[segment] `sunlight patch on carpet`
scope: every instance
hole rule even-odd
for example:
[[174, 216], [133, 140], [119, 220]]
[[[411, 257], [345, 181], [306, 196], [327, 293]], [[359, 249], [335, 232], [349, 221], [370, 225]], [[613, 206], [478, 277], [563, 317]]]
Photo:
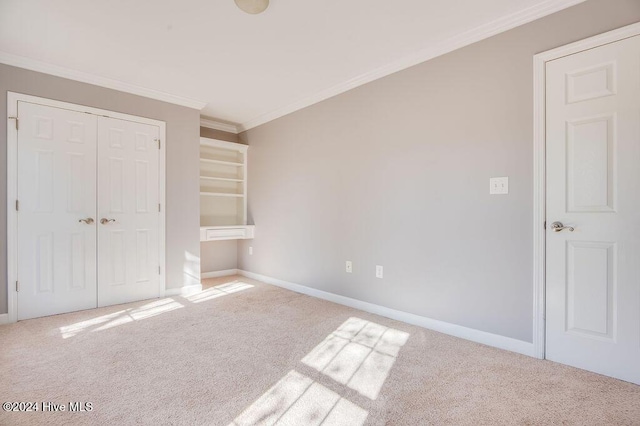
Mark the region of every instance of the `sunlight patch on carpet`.
[[410, 334], [361, 319], [351, 317], [301, 360], [303, 363], [330, 377], [334, 380], [348, 387], [373, 400], [377, 398], [381, 389], [393, 366], [402, 346], [407, 342]]
[[255, 287], [253, 285], [239, 281], [234, 281], [209, 288], [197, 293], [192, 294], [184, 297], [189, 301], [193, 303], [200, 303], [221, 297], [226, 295], [235, 293]]
[[308, 377], [296, 371], [292, 370], [233, 421], [229, 426], [262, 425], [310, 425], [321, 425], [325, 426], [334, 425], [362, 426], [368, 416], [368, 412]]
[[83, 332], [90, 331], [94, 332], [104, 330], [129, 323], [134, 321], [138, 321], [160, 315], [183, 307], [185, 306], [171, 298], [166, 298], [151, 302], [136, 308], [132, 308], [101, 316], [58, 328], [61, 334], [64, 339], [71, 337]]

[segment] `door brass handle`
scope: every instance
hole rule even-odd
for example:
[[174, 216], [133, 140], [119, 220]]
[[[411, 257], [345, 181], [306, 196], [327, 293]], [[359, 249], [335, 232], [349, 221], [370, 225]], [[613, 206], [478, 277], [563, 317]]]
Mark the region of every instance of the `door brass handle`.
[[105, 225], [109, 223], [110, 222], [115, 222], [115, 219], [112, 219], [102, 218], [100, 221], [101, 224]]
[[85, 219], [80, 219], [79, 222], [84, 222], [86, 224], [90, 225], [94, 223], [94, 219], [90, 217]]
[[563, 223], [557, 221], [552, 223], [551, 228], [552, 229], [556, 232], [560, 232], [565, 229], [570, 230], [568, 231], [572, 232], [576, 229], [574, 227], [568, 226], [564, 226]]

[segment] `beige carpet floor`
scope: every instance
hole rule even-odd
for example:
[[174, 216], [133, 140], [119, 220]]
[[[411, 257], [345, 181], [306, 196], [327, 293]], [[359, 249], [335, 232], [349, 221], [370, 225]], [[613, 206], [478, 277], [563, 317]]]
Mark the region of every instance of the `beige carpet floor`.
[[[275, 424], [306, 425], [495, 425], [545, 424], [580, 425], [640, 425], [640, 387], [584, 371], [499, 350], [238, 277], [207, 280], [204, 292], [186, 297], [172, 297], [30, 320], [0, 327], [0, 401], [38, 402], [40, 412], [0, 413], [1, 425], [75, 424], [114, 425], [145, 424], [214, 425]], [[42, 402], [63, 404], [68, 411], [70, 402], [92, 402], [91, 412], [42, 412]]]

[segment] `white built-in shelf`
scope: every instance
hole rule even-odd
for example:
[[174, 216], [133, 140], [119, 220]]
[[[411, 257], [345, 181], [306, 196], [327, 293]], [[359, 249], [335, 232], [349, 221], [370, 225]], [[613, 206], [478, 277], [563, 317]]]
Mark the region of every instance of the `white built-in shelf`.
[[221, 181], [230, 182], [236, 182], [240, 183], [245, 181], [242, 179], [228, 178], [219, 177], [207, 176], [200, 176], [200, 179], [205, 180]]
[[247, 167], [247, 152], [248, 146], [240, 144], [205, 138], [200, 138], [200, 220], [201, 224], [200, 235], [201, 241], [208, 241], [242, 239], [253, 238], [255, 226], [247, 224]]
[[200, 227], [200, 237], [201, 241], [233, 240], [234, 239], [250, 239], [254, 238], [255, 232], [255, 225], [244, 225], [242, 226], [220, 226]]
[[223, 165], [230, 166], [240, 167], [244, 166], [244, 163], [240, 163], [227, 161], [217, 160], [205, 158], [200, 158], [200, 161], [206, 163]]
[[244, 194], [225, 193], [215, 192], [209, 192], [201, 191], [200, 194], [202, 196], [224, 197], [233, 197], [240, 198], [244, 197]]

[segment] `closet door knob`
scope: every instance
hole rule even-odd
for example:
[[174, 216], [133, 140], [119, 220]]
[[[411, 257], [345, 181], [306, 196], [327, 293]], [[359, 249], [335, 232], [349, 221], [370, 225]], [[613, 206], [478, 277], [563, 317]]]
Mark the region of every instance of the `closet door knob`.
[[101, 224], [105, 225], [109, 223], [110, 222], [115, 222], [115, 219], [112, 219], [102, 218], [100, 221]]
[[85, 219], [80, 219], [79, 222], [84, 222], [86, 224], [90, 225], [94, 223], [94, 219], [90, 217]]
[[562, 224], [564, 223], [558, 222], [553, 222], [550, 228], [556, 232], [560, 232], [565, 229], [566, 229], [571, 232], [574, 232], [575, 228], [570, 226], [566, 226]]

